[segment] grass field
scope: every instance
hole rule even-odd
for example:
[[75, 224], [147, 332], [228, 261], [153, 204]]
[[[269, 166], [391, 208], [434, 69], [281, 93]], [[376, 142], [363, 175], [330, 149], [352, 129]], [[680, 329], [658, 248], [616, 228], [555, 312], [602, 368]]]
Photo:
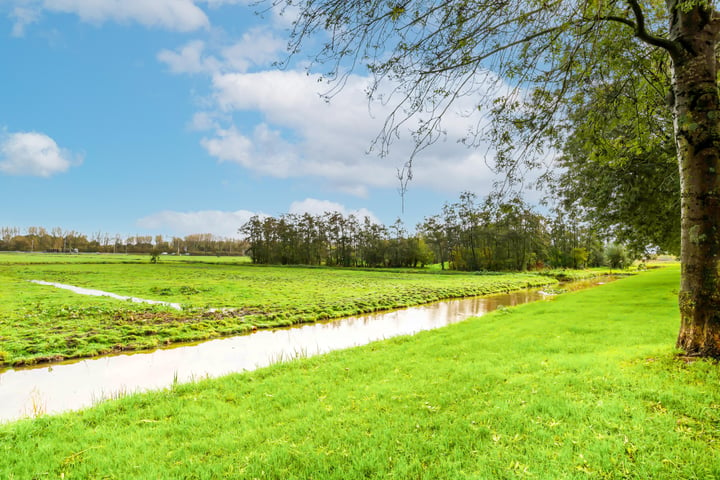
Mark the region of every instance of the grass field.
[[409, 479], [720, 479], [720, 376], [717, 363], [705, 361], [686, 363], [672, 349], [678, 326], [676, 299], [679, 271], [673, 267], [644, 273], [594, 289], [560, 296], [553, 301], [514, 307], [445, 328], [231, 376], [107, 402], [83, 412], [21, 421], [0, 427], [0, 478], [235, 478], [300, 479], [396, 478]]
[[[0, 262], [0, 365], [15, 365], [95, 355], [113, 351], [149, 348], [176, 342], [195, 340], [245, 332], [253, 329], [289, 325], [419, 304], [441, 299], [501, 292], [556, 282], [555, 278], [533, 274], [460, 274], [456, 273], [288, 267], [253, 266], [244, 258], [222, 257], [169, 257], [158, 264], [149, 264], [148, 257], [116, 255], [1, 254]], [[32, 279], [106, 291], [125, 296], [179, 303], [184, 307], [181, 312], [165, 307], [81, 295], [49, 286], [33, 284]]]
[[[112, 263], [148, 263], [151, 255], [145, 254], [113, 254], [83, 253], [77, 254], [59, 253], [0, 252], [0, 265], [34, 264], [81, 263], [105, 264]], [[174, 264], [190, 264], [205, 263], [216, 264], [220, 263], [227, 264], [247, 264], [251, 263], [250, 257], [228, 256], [198, 256], [176, 255], [160, 255], [160, 262]]]

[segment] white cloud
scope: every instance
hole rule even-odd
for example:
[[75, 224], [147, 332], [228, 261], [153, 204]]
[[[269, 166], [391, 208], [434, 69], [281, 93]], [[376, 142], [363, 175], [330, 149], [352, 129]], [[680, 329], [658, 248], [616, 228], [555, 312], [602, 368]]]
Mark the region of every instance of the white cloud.
[[310, 198], [300, 201], [296, 201], [291, 204], [288, 213], [295, 214], [301, 214], [308, 213], [312, 215], [321, 215], [327, 212], [337, 212], [346, 216], [351, 214], [355, 215], [358, 219], [368, 218], [375, 223], [380, 223], [376, 216], [369, 210], [365, 208], [349, 210], [343, 205], [339, 203], [326, 200], [321, 200]]
[[44, 134], [35, 132], [21, 132], [17, 133], [0, 133], [0, 172], [10, 175], [21, 175], [47, 177], [67, 171], [70, 167], [82, 164], [82, 156], [74, 154], [66, 149], [60, 148], [52, 138]]
[[255, 128], [251, 137], [243, 136], [235, 127], [217, 130], [215, 138], [205, 138], [200, 141], [210, 155], [217, 157], [221, 161], [227, 161], [239, 164], [244, 167], [272, 177], [283, 178], [294, 176], [303, 176], [297, 170], [301, 165], [291, 145], [283, 140], [279, 132], [271, 129], [265, 124], [259, 124]]
[[219, 121], [228, 121], [230, 118], [225, 115], [220, 114], [217, 112], [203, 111], [201, 112], [196, 112], [188, 125], [188, 128], [193, 131], [206, 131], [216, 129], [221, 129]]
[[290, 29], [295, 21], [300, 18], [301, 7], [296, 4], [294, 5], [288, 5], [284, 2], [278, 2], [277, 4], [273, 5], [272, 10], [273, 15], [272, 19], [276, 27], [286, 29]]
[[239, 41], [225, 46], [213, 47], [200, 40], [193, 40], [175, 50], [163, 49], [156, 55], [159, 61], [166, 64], [172, 73], [179, 74], [183, 73], [192, 74], [213, 74], [225, 72], [245, 72], [254, 66], [268, 65], [278, 59], [279, 52], [283, 51], [286, 43], [264, 28], [254, 28], [243, 34]]
[[253, 4], [256, 0], [200, 0], [200, 2], [208, 4], [208, 7], [215, 8], [226, 5], [249, 5]]
[[188, 212], [166, 211], [159, 212], [142, 218], [137, 221], [138, 227], [150, 230], [161, 231], [171, 235], [185, 236], [190, 234], [207, 233], [226, 238], [240, 238], [238, 231], [255, 213], [245, 210], [240, 210], [231, 212], [215, 210]]
[[[272, 19], [274, 26], [286, 29], [292, 26], [293, 21], [299, 17], [300, 8], [296, 5], [287, 6], [285, 2], [278, 2], [271, 6]], [[198, 2], [207, 4], [211, 8], [216, 8], [228, 5], [233, 5], [258, 6], [257, 0], [197, 0]]]
[[[219, 237], [232, 238], [238, 238], [243, 236], [237, 232], [252, 216], [258, 215], [264, 218], [265, 214], [246, 210], [229, 211], [211, 210], [182, 212], [174, 211], [161, 211], [139, 219], [136, 223], [139, 228], [163, 233], [168, 235], [183, 236], [201, 233], [210, 233]], [[308, 198], [302, 201], [293, 202], [290, 206], [288, 212], [296, 214], [308, 213], [319, 215], [328, 212], [338, 212], [344, 215], [355, 214], [360, 220], [366, 216], [374, 222], [380, 223], [372, 212], [364, 208], [354, 210], [350, 210], [341, 204], [335, 202]]]
[[[387, 156], [383, 158], [368, 150], [374, 149], [372, 142], [383, 130], [384, 123], [394, 106], [391, 102], [368, 104], [366, 93], [371, 85], [371, 78], [358, 75], [349, 75], [341, 91], [328, 102], [323, 97], [330, 87], [315, 76], [299, 70], [258, 70], [277, 58], [286, 44], [267, 28], [249, 30], [235, 43], [228, 45], [194, 40], [173, 51], [163, 50], [157, 56], [173, 73], [207, 74], [212, 80], [210, 97], [190, 123], [190, 129], [207, 132], [200, 142], [208, 153], [222, 162], [232, 162], [258, 174], [280, 178], [312, 177], [324, 180], [330, 188], [360, 197], [367, 196], [374, 188], [395, 188], [399, 187], [398, 172], [412, 156], [415, 148], [411, 133], [419, 124], [421, 114], [404, 123]], [[457, 100], [452, 110], [443, 117], [443, 128], [449, 141], [439, 141], [414, 157], [414, 178], [409, 188], [425, 187], [448, 192], [471, 190], [482, 194], [490, 190], [494, 174], [488, 167], [483, 152], [457, 143], [478, 120], [475, 98], [468, 96]], [[490, 99], [508, 91], [508, 86], [489, 72], [477, 81], [488, 86], [485, 96]], [[249, 3], [245, 0], [203, 0], [210, 7]], [[261, 117], [251, 124], [248, 118]]]
[[279, 38], [275, 34], [264, 28], [254, 28], [243, 34], [240, 41], [222, 49], [221, 53], [227, 70], [231, 70], [237, 72], [246, 72], [252, 65], [267, 65], [278, 59], [278, 54], [286, 49], [286, 41]]
[[15, 22], [12, 29], [11, 35], [15, 37], [23, 37], [25, 33], [25, 28], [29, 25], [38, 21], [40, 17], [40, 12], [35, 8], [27, 6], [16, 6], [10, 14], [10, 18]]
[[[223, 161], [234, 162], [260, 174], [283, 178], [304, 176], [325, 179], [334, 189], [364, 197], [371, 188], [398, 188], [397, 170], [409, 159], [414, 147], [409, 131], [413, 127], [411, 122], [402, 138], [396, 139], [386, 159], [367, 153], [373, 139], [381, 131], [390, 107], [374, 104], [370, 113], [365, 93], [371, 79], [354, 75], [350, 76], [344, 89], [329, 102], [325, 102], [321, 96], [326, 85], [318, 82], [318, 77], [298, 71], [281, 71], [276, 70], [251, 73], [217, 74], [213, 76], [214, 97], [219, 110], [229, 115], [235, 112], [259, 112], [265, 120], [250, 133], [236, 125], [216, 129], [214, 135], [205, 137], [202, 142], [209, 154]], [[493, 175], [486, 164], [483, 152], [465, 147], [453, 140], [465, 136], [470, 121], [466, 116], [449, 114], [444, 121], [448, 141], [440, 141], [421, 152], [414, 160], [414, 179], [410, 186], [421, 186], [446, 191], [474, 190], [480, 193], [489, 190]], [[458, 109], [474, 110], [469, 98], [466, 106], [459, 105]]]
[[43, 11], [58, 13], [65, 13], [77, 15], [82, 21], [95, 24], [101, 24], [107, 21], [111, 21], [123, 23], [137, 23], [147, 27], [155, 27], [184, 32], [207, 28], [210, 24], [208, 18], [202, 9], [197, 6], [193, 0], [19, 0], [14, 1], [21, 6], [16, 7], [11, 16], [15, 21], [12, 34], [22, 34], [25, 26], [37, 20], [39, 14]]
[[172, 73], [204, 73], [217, 71], [220, 66], [219, 61], [212, 57], [204, 57], [203, 54], [205, 47], [205, 43], [199, 40], [195, 40], [188, 43], [176, 51], [168, 50], [163, 50], [159, 52], [157, 56], [158, 60], [168, 65]]
[[[0, 0], [0, 5], [4, 2], [16, 6], [8, 16], [14, 21], [12, 32], [13, 36], [23, 36], [25, 27], [30, 24], [37, 22], [42, 12], [75, 14], [83, 21], [94, 24], [101, 24], [108, 21], [123, 23], [135, 23], [148, 27], [184, 32], [210, 28], [210, 21], [203, 8], [215, 9], [225, 6], [238, 6], [255, 8], [255, 0]], [[277, 25], [277, 15], [273, 7], [273, 19]]]
[[302, 201], [296, 201], [291, 204], [288, 213], [295, 214], [301, 214], [308, 213], [314, 215], [319, 215], [328, 212], [337, 212], [345, 214], [347, 209], [341, 204], [327, 200], [321, 200], [310, 198], [308, 198]]

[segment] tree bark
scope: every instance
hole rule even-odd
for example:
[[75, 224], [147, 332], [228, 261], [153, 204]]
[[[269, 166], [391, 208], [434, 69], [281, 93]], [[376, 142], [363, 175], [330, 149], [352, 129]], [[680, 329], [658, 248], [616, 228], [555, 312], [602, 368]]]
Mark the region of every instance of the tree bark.
[[679, 48], [671, 51], [673, 66], [674, 124], [681, 183], [681, 213], [682, 217], [681, 250], [681, 282], [679, 296], [681, 324], [676, 346], [690, 356], [720, 358], [720, 275], [718, 271], [720, 256], [720, 183], [718, 173], [720, 166], [720, 98], [718, 92], [716, 46], [720, 26], [711, 8], [695, 7], [688, 11], [671, 0], [668, 4], [671, 16], [670, 40]]

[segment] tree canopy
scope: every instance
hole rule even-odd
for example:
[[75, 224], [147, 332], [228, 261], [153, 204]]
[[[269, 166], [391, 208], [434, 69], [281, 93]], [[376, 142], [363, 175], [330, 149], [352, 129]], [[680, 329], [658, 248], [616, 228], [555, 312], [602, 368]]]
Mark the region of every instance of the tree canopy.
[[[412, 131], [419, 149], [443, 136], [442, 119], [456, 107], [459, 99], [472, 98], [474, 109], [458, 112], [467, 116], [470, 124], [467, 136], [462, 140], [470, 145], [492, 139], [499, 150], [494, 163], [513, 179], [519, 179], [522, 173], [518, 160], [530, 162], [546, 160], [544, 147], [557, 146], [559, 126], [568, 114], [567, 100], [579, 94], [600, 75], [612, 74], [619, 53], [630, 59], [647, 54], [648, 45], [632, 39], [633, 34], [657, 44], [664, 41], [651, 32], [659, 23], [657, 8], [630, 8], [623, 2], [516, 0], [461, 0], [457, 1], [423, 0], [398, 1], [276, 0], [275, 5], [298, 8], [300, 13], [290, 36], [290, 51], [298, 54], [306, 43], [321, 42], [312, 59], [314, 65], [327, 70], [326, 77], [336, 81], [335, 88], [341, 88], [347, 75], [356, 70], [369, 71], [375, 81], [368, 94], [371, 99], [395, 106], [377, 140], [382, 152], [386, 152], [393, 140], [406, 129]], [[619, 38], [627, 38], [620, 49], [617, 44]]]
[[[718, 92], [717, 52], [720, 18], [712, 0], [668, 0], [665, 4], [651, 0], [394, 0], [271, 0], [275, 6], [298, 9], [289, 45], [292, 54], [319, 38], [323, 41], [313, 60], [327, 68], [340, 89], [348, 72], [365, 67], [376, 79], [369, 96], [396, 105], [378, 141], [383, 153], [401, 129], [411, 125], [419, 149], [442, 136], [441, 120], [461, 98], [472, 97], [478, 110], [489, 116], [478, 116], [465, 141], [471, 145], [489, 137], [497, 146], [495, 163], [510, 180], [521, 178], [524, 167], [541, 164], [549, 150], [563, 144], [563, 126], [574, 110], [572, 100], [603, 81], [635, 78], [642, 69], [625, 69], [619, 59], [638, 60], [658, 52], [667, 58], [667, 80], [680, 182], [682, 280], [679, 295], [681, 326], [677, 345], [691, 355], [720, 357], [720, 176], [720, 96]], [[412, 168], [412, 156], [406, 166]]]
[[475, 193], [463, 192], [457, 202], [444, 205], [442, 213], [426, 217], [417, 227], [417, 233], [408, 233], [401, 219], [389, 226], [379, 224], [366, 217], [362, 219], [337, 212], [326, 212], [321, 215], [301, 214], [286, 214], [278, 217], [254, 216], [241, 229], [249, 246], [248, 252], [255, 264], [292, 264], [379, 268], [422, 267], [431, 263], [440, 263], [444, 271], [446, 264], [454, 270], [477, 271], [539, 270], [546, 268], [581, 268], [606, 264], [604, 245], [593, 231], [562, 215], [551, 218], [541, 215], [518, 197], [499, 203], [488, 198], [479, 202]]
[[[636, 251], [655, 246], [675, 255], [680, 254], [680, 188], [675, 145], [672, 130], [672, 113], [668, 104], [669, 84], [666, 74], [668, 58], [659, 51], [650, 51], [646, 56], [632, 59], [624, 57], [617, 58], [612, 71], [605, 68], [596, 73], [595, 82], [581, 91], [572, 99], [566, 127], [567, 133], [556, 163], [560, 167], [546, 183], [550, 191], [567, 211], [595, 226], [607, 235], [628, 244]], [[617, 75], [620, 69], [634, 74]]]

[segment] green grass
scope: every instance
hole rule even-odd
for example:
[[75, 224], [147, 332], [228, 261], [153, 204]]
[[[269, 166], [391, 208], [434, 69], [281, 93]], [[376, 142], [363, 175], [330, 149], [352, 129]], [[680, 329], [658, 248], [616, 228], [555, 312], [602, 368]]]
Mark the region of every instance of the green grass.
[[0, 478], [193, 478], [340, 479], [372, 478], [433, 479], [720, 479], [720, 377], [717, 363], [705, 361], [687, 363], [677, 358], [672, 347], [678, 326], [676, 299], [678, 268], [651, 271], [590, 290], [567, 294], [553, 300], [511, 308], [445, 328], [258, 370], [108, 402], [82, 412], [0, 425]]
[[[60, 253], [50, 253], [38, 252], [34, 253], [24, 252], [0, 252], [0, 265], [33, 264], [47, 264], [68, 263], [72, 264], [89, 263], [99, 264], [116, 263], [148, 263], [150, 259], [150, 254], [133, 254], [83, 253], [78, 254]], [[161, 255], [158, 260], [162, 263], [179, 264], [195, 264], [200, 263], [221, 264], [248, 264], [252, 262], [249, 256], [215, 256], [211, 255], [203, 256], [169, 255]]]
[[[57, 359], [90, 356], [121, 350], [151, 348], [171, 343], [203, 339], [245, 332], [258, 328], [289, 325], [419, 304], [447, 298], [503, 292], [555, 282], [555, 279], [532, 274], [496, 274], [492, 275], [415, 273], [408, 271], [397, 271], [255, 266], [240, 261], [233, 263], [223, 257], [219, 263], [214, 263], [215, 257], [201, 257], [206, 263], [187, 263], [179, 261], [152, 264], [146, 259], [137, 264], [123, 255], [0, 255], [0, 366], [25, 364]], [[179, 303], [185, 308], [182, 312], [163, 307], [81, 295], [48, 286], [33, 284], [29, 280], [42, 280], [107, 291], [121, 295]], [[212, 312], [208, 309], [233, 309]], [[103, 256], [113, 261], [103, 262]]]

